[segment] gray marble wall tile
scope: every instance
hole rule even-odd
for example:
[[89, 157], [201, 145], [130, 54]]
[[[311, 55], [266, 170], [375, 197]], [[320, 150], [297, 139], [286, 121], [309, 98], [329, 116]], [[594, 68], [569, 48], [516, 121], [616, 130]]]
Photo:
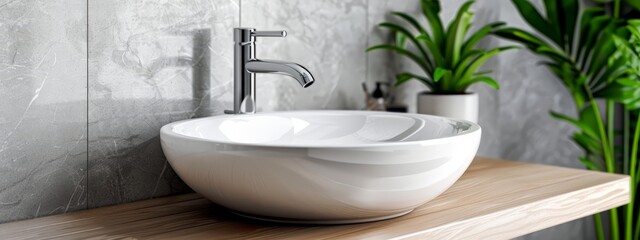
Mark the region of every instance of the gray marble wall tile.
[[[514, 159], [579, 168], [584, 168], [577, 158], [581, 153], [580, 149], [570, 140], [570, 135], [574, 129], [563, 122], [553, 119], [549, 114], [550, 110], [572, 115], [576, 114], [575, 106], [569, 94], [561, 82], [546, 68], [538, 63], [543, 59], [523, 49], [506, 53], [500, 57], [500, 77], [503, 81], [503, 88], [500, 92], [500, 111], [502, 130], [500, 137], [504, 144], [502, 154], [504, 158]], [[502, 4], [500, 8], [501, 18], [510, 25], [525, 29], [530, 29], [527, 24], [523, 21], [512, 4]], [[542, 7], [542, 0], [536, 0], [538, 7]], [[514, 44], [504, 40], [500, 40], [501, 44]]]
[[237, 0], [159, 1], [107, 1], [89, 0], [89, 7], [89, 174], [89, 207], [109, 205], [188, 191], [188, 187], [178, 178], [164, 158], [159, 142], [159, 128], [165, 124], [182, 119], [221, 113], [226, 108], [231, 108], [232, 70], [232, 28], [239, 25], [239, 4]]
[[[385, 43], [389, 43], [393, 41], [394, 35], [388, 30], [380, 28], [376, 25], [384, 21], [398, 23], [403, 22], [389, 13], [396, 11], [408, 13], [413, 16], [423, 24], [426, 24], [419, 8], [419, 1], [415, 0], [401, 0], [397, 1], [381, 0], [369, 0], [368, 5], [367, 28], [369, 32], [368, 41], [368, 46], [372, 46]], [[391, 83], [395, 81], [395, 76], [401, 69], [398, 68], [402, 67], [396, 62], [402, 59], [395, 54], [388, 51], [378, 50], [367, 52], [367, 78], [369, 85], [373, 86], [374, 82], [386, 82]], [[418, 68], [416, 73], [422, 73]], [[419, 88], [424, 91], [425, 87]]]
[[[409, 27], [401, 20], [391, 15], [391, 12], [396, 11], [408, 13], [418, 20], [423, 24], [427, 24], [421, 13], [419, 0], [401, 0], [397, 1], [385, 0], [370, 0], [368, 6], [368, 13], [367, 28], [369, 32], [368, 42], [368, 46], [373, 46], [385, 43], [392, 43], [395, 36], [388, 30], [377, 27], [382, 22], [393, 22]], [[398, 73], [406, 71], [412, 72], [418, 74], [425, 74], [422, 70], [409, 61], [398, 55], [389, 51], [381, 50], [376, 50], [367, 53], [367, 73], [369, 86], [373, 87], [376, 82], [384, 82], [391, 83], [395, 82], [395, 77]], [[416, 99], [415, 95], [419, 92], [427, 90], [427, 88], [418, 82], [410, 82], [405, 84], [398, 89], [393, 89], [396, 102], [408, 105], [410, 112], [416, 112], [415, 103]]]
[[86, 18], [86, 6], [83, 0], [27, 0], [23, 1], [0, 1], [0, 208], [0, 222], [50, 215], [85, 208], [86, 204]]
[[312, 1], [290, 0], [241, 0], [242, 26], [265, 30], [287, 30], [289, 34], [286, 38], [265, 38], [257, 40], [257, 58], [262, 59], [276, 59], [296, 62], [307, 67], [317, 81], [310, 87], [304, 90], [295, 80], [279, 75], [257, 75], [257, 106], [259, 111], [306, 109], [358, 109], [364, 106], [364, 96], [361, 89], [361, 83], [366, 80], [366, 58], [365, 54], [367, 31], [362, 26], [366, 26], [366, 0], [334, 0]]

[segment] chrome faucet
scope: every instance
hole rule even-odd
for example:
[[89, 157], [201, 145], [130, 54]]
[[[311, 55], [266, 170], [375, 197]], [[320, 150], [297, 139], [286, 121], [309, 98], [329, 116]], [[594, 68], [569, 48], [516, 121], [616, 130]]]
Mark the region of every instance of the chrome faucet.
[[256, 59], [256, 48], [255, 43], [256, 37], [284, 37], [287, 35], [285, 31], [257, 31], [252, 28], [234, 28], [234, 39], [235, 43], [234, 50], [234, 107], [233, 111], [228, 110], [224, 113], [231, 114], [235, 114], [256, 113], [256, 86], [255, 81], [256, 77], [256, 73], [271, 73], [287, 75], [297, 80], [303, 88], [308, 87], [314, 83], [314, 78], [308, 70], [299, 64], [289, 62], [269, 60], [262, 60]]

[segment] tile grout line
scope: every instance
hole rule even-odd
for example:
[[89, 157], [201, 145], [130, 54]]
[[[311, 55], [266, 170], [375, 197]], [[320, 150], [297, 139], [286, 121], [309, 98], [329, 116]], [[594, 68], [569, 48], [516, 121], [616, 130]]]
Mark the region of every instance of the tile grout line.
[[86, 164], [85, 177], [86, 181], [85, 198], [86, 202], [85, 203], [85, 209], [89, 209], [89, 0], [86, 0], [86, 59], [86, 94], [87, 98], [86, 113], [86, 122], [87, 120], [86, 129]]
[[[370, 34], [371, 32], [369, 26], [369, 14], [370, 0], [366, 0], [365, 9], [365, 18], [366, 38], [366, 44], [365, 49], [369, 47], [370, 45]], [[367, 85], [369, 83], [370, 79], [369, 80], [370, 75], [369, 70], [369, 55], [366, 50], [365, 53], [365, 77], [364, 81]], [[368, 103], [365, 103], [365, 107], [366, 105]]]

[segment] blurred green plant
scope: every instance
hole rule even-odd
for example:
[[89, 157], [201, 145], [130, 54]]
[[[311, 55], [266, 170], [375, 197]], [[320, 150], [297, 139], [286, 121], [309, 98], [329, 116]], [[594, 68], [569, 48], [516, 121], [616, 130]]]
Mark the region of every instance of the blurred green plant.
[[500, 47], [489, 50], [476, 48], [477, 43], [489, 35], [493, 31], [505, 24], [501, 22], [491, 23], [479, 29], [467, 38], [473, 16], [473, 14], [469, 9], [475, 1], [467, 1], [461, 6], [456, 15], [445, 30], [440, 15], [441, 8], [439, 0], [422, 0], [422, 10], [430, 28], [430, 32], [414, 18], [406, 13], [396, 12], [391, 13], [416, 30], [414, 32], [399, 24], [388, 22], [379, 23], [379, 27], [391, 30], [395, 35], [395, 44], [383, 44], [370, 47], [366, 51], [381, 50], [387, 50], [392, 51], [411, 60], [423, 70], [425, 74], [417, 74], [406, 72], [396, 75], [395, 87], [412, 80], [418, 80], [428, 87], [432, 93], [441, 94], [458, 94], [465, 93], [468, 87], [473, 84], [483, 82], [499, 90], [499, 84], [492, 78], [487, 75], [491, 72], [479, 70], [486, 61], [501, 52], [514, 48], [514, 46]]
[[[622, 103], [627, 111], [624, 112], [623, 140], [626, 145], [631, 140], [630, 152], [623, 152], [623, 173], [631, 175], [631, 201], [626, 210], [626, 215], [625, 238], [630, 239], [630, 235], [636, 240], [640, 238], [640, 217], [638, 214], [638, 201], [637, 197], [638, 185], [640, 181], [640, 169], [638, 161], [638, 151], [640, 147], [640, 118], [639, 114], [640, 102], [640, 20], [629, 20], [629, 25], [627, 28], [632, 35], [629, 39], [619, 36], [614, 36], [614, 40], [617, 50], [610, 60], [610, 65], [615, 64], [617, 60], [625, 63], [617, 82], [630, 90], [618, 93], [614, 92], [609, 95], [609, 98]], [[632, 128], [628, 125], [635, 119], [635, 125], [632, 136], [630, 136]], [[629, 110], [634, 110], [635, 116], [631, 118]], [[629, 146], [624, 146], [623, 149], [628, 150]]]
[[[638, 114], [640, 107], [640, 55], [637, 54], [640, 47], [640, 30], [637, 20], [627, 21], [619, 16], [621, 1], [615, 0], [607, 4], [614, 5], [608, 9], [602, 6], [585, 8], [581, 11], [579, 0], [544, 0], [544, 16], [527, 0], [512, 0], [519, 13], [538, 34], [511, 27], [504, 27], [493, 32], [498, 36], [521, 43], [534, 53], [546, 57], [542, 63], [552, 71], [562, 82], [572, 96], [578, 110], [577, 118], [551, 111], [553, 117], [570, 123], [577, 128], [572, 137], [573, 141], [582, 148], [585, 155], [579, 159], [588, 169], [631, 175], [632, 200], [628, 205], [610, 210], [608, 217], [610, 224], [610, 239], [637, 239], [640, 228], [636, 206], [638, 202], [636, 194], [640, 177], [638, 169], [638, 140], [640, 133], [640, 125]], [[601, 214], [596, 214], [594, 217], [598, 239], [605, 239], [605, 229]], [[616, 102], [622, 107], [623, 126], [621, 131], [615, 127], [616, 115]], [[604, 118], [596, 99], [603, 99], [605, 107]]]

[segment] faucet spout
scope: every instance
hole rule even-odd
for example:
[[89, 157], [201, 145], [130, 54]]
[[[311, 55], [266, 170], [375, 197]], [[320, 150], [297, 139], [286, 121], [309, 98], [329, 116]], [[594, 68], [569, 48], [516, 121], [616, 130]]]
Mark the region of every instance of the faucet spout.
[[298, 64], [290, 62], [271, 60], [260, 60], [254, 59], [248, 61], [245, 66], [247, 71], [251, 73], [270, 73], [286, 75], [296, 79], [303, 88], [307, 88], [313, 84], [315, 80], [311, 73], [304, 67]]
[[308, 87], [314, 83], [314, 78], [310, 72], [304, 67], [296, 63], [270, 60], [259, 60], [256, 56], [256, 51], [255, 42], [257, 37], [286, 37], [286, 31], [257, 31], [252, 28], [234, 28], [234, 106], [233, 110], [225, 110], [225, 113], [232, 114], [248, 114], [255, 113], [257, 109], [256, 104], [256, 77], [257, 73], [272, 73], [286, 75], [296, 79], [300, 85], [304, 88]]

